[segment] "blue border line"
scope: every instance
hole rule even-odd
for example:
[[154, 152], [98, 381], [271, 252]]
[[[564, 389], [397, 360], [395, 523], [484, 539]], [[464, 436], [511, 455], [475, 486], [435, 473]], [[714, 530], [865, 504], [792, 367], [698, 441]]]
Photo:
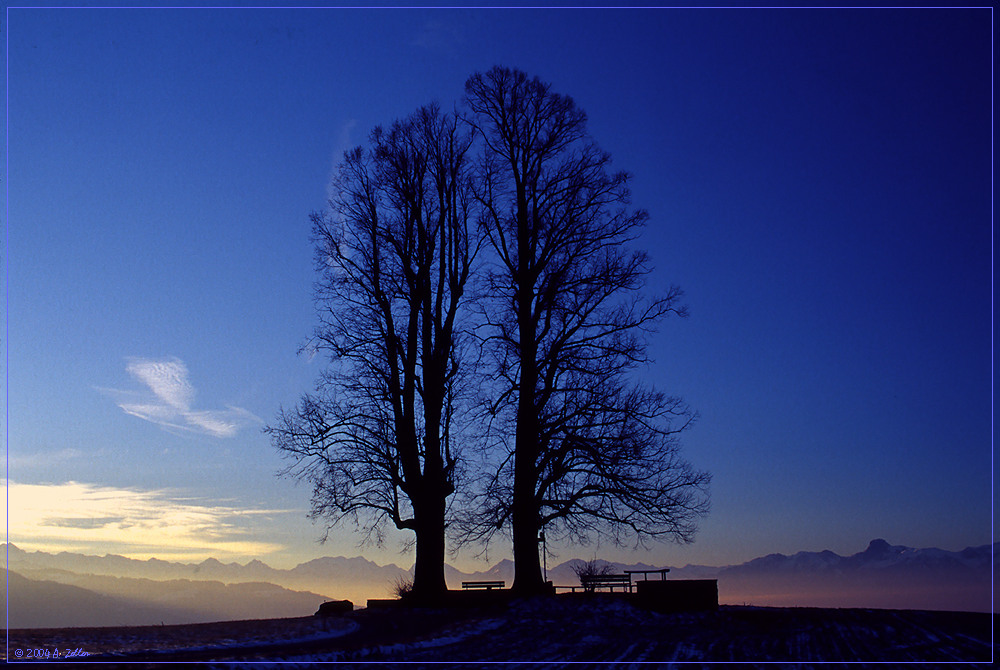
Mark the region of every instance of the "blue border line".
[[994, 6], [990, 5], [872, 5], [868, 6], [842, 5], [680, 5], [673, 6], [651, 5], [533, 5], [465, 5], [456, 3], [451, 5], [257, 5], [10, 5], [7, 9], [187, 9], [210, 9], [214, 10], [245, 9], [297, 10], [310, 9], [333, 9], [337, 10], [354, 9], [370, 10], [383, 9], [506, 9], [515, 10], [527, 9], [574, 10], [599, 9], [643, 9], [658, 10], [703, 9], [710, 10], [726, 9], [749, 10], [774, 9], [799, 9], [804, 10], [837, 9], [841, 10], [932, 9], [954, 10], [959, 9], [989, 9], [991, 13], [991, 25]]
[[995, 373], [996, 369], [995, 354], [995, 258], [996, 241], [995, 236], [995, 12], [991, 6], [991, 178], [991, 597], [992, 601], [991, 614], [991, 663], [996, 661], [996, 592], [995, 575], [996, 557], [995, 514], [996, 506], [995, 483], [996, 464], [995, 459], [995, 400]]
[[4, 266], [4, 351], [4, 416], [5, 474], [5, 569], [5, 612], [7, 625], [6, 630], [6, 649], [9, 654], [10, 615], [9, 610], [9, 547], [10, 543], [9, 526], [9, 369], [9, 304], [10, 283], [9, 204], [9, 182], [10, 178], [9, 161], [9, 145], [10, 141], [9, 120], [9, 6], [5, 10], [5, 129], [5, 202], [4, 249], [7, 257]]

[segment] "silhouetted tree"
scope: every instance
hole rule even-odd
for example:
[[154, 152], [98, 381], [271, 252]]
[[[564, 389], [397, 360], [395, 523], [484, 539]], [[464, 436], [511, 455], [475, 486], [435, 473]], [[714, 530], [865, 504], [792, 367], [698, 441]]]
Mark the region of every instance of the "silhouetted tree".
[[445, 591], [444, 561], [447, 500], [455, 490], [456, 459], [454, 413], [462, 367], [458, 332], [459, 312], [477, 248], [473, 203], [467, 172], [471, 134], [456, 118], [430, 105], [386, 131], [378, 127], [371, 133], [368, 150], [358, 147], [346, 153], [335, 181], [330, 213], [312, 215], [315, 261], [320, 277], [314, 293], [320, 323], [307, 349], [329, 354], [331, 365], [321, 375], [314, 393], [304, 395], [296, 408], [279, 413], [276, 425], [266, 428], [275, 446], [296, 461], [285, 473], [313, 482], [312, 517], [329, 519], [327, 531], [346, 518], [364, 530], [366, 540], [382, 544], [384, 523], [414, 531], [416, 550], [412, 595], [429, 599]]
[[514, 590], [530, 593], [544, 590], [537, 543], [540, 529], [585, 543], [594, 533], [607, 533], [619, 542], [629, 535], [641, 543], [650, 537], [691, 541], [697, 517], [707, 511], [708, 474], [696, 471], [680, 459], [676, 437], [695, 417], [682, 401], [635, 385], [628, 374], [647, 360], [643, 335], [667, 313], [683, 314], [676, 287], [646, 302], [637, 295], [649, 270], [647, 254], [625, 249], [646, 221], [646, 212], [630, 209], [626, 173], [609, 173], [610, 158], [587, 136], [585, 113], [568, 97], [552, 93], [549, 86], [518, 71], [497, 67], [469, 78], [465, 90], [470, 119], [485, 148], [474, 188], [482, 210], [482, 225], [498, 261], [487, 279], [494, 300], [484, 309], [501, 387], [490, 409], [500, 422], [506, 415], [513, 426], [513, 443], [483, 492], [483, 514], [466, 529], [466, 539], [487, 541], [509, 523], [515, 562]]

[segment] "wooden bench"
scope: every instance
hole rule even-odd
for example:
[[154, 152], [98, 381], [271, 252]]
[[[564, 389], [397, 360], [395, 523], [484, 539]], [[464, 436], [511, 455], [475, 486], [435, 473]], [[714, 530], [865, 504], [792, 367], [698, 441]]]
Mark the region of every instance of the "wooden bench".
[[612, 593], [616, 587], [620, 587], [624, 590], [631, 591], [631, 576], [628, 574], [611, 574], [609, 575], [594, 575], [592, 576], [584, 575], [580, 577], [582, 588], [586, 591], [593, 591], [599, 588], [609, 588]]
[[462, 588], [468, 590], [473, 589], [484, 589], [488, 590], [497, 589], [501, 589], [505, 587], [505, 581], [500, 580], [498, 581], [462, 581]]

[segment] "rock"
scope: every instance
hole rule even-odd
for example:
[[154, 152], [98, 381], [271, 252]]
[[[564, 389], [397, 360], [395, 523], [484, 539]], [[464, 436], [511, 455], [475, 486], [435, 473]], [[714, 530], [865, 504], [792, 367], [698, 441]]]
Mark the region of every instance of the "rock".
[[348, 600], [340, 600], [336, 601], [328, 601], [321, 604], [314, 616], [323, 618], [333, 616], [338, 616], [353, 611], [353, 603]]

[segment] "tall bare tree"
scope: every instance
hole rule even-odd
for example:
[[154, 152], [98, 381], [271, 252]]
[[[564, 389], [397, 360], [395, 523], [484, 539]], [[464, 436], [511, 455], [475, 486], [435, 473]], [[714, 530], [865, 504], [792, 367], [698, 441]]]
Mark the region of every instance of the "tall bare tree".
[[321, 374], [314, 393], [305, 394], [296, 408], [279, 412], [276, 424], [267, 428], [274, 445], [294, 460], [287, 473], [313, 482], [312, 516], [329, 520], [327, 531], [346, 518], [359, 525], [367, 540], [382, 543], [385, 523], [415, 532], [414, 598], [433, 599], [445, 591], [444, 568], [446, 509], [456, 484], [455, 406], [463, 368], [460, 350], [460, 309], [478, 246], [468, 172], [471, 134], [455, 117], [429, 105], [387, 130], [374, 129], [367, 150], [361, 147], [346, 152], [335, 181], [329, 213], [312, 215], [316, 267], [320, 276], [314, 293], [320, 323], [307, 348], [328, 354], [331, 365]]
[[676, 437], [695, 417], [682, 401], [638, 386], [629, 374], [647, 361], [644, 335], [668, 313], [685, 314], [678, 304], [681, 293], [675, 286], [649, 301], [639, 296], [650, 267], [645, 252], [626, 250], [647, 219], [645, 211], [630, 209], [627, 174], [609, 172], [610, 158], [587, 135], [585, 113], [568, 97], [554, 93], [548, 85], [517, 70], [497, 67], [469, 78], [465, 94], [472, 124], [485, 146], [474, 188], [482, 210], [481, 223], [498, 261], [488, 283], [495, 300], [485, 310], [501, 388], [490, 410], [499, 418], [508, 413], [514, 434], [506, 457], [484, 490], [485, 512], [467, 530], [467, 538], [486, 540], [509, 523], [515, 562], [514, 590], [530, 593], [544, 590], [537, 541], [540, 529], [584, 542], [596, 532], [605, 532], [618, 541], [630, 536], [643, 543], [649, 537], [691, 541], [698, 517], [707, 511], [709, 474], [693, 470], [679, 455]]

